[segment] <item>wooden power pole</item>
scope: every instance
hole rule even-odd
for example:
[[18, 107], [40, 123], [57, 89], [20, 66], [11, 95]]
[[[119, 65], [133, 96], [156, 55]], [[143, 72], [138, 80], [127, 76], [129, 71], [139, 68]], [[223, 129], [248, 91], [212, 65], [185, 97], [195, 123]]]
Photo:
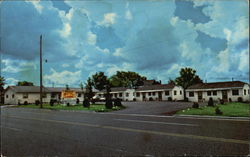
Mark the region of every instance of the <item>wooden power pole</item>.
[[40, 108], [44, 107], [43, 106], [42, 97], [43, 99], [43, 89], [42, 74], [42, 35], [40, 35]]

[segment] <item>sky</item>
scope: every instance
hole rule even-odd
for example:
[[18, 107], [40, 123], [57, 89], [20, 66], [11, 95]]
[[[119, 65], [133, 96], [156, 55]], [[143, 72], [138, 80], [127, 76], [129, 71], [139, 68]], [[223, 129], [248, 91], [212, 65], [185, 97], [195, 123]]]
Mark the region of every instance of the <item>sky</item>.
[[43, 81], [46, 86], [63, 86], [67, 85], [78, 88], [81, 82], [85, 82], [87, 78], [97, 72], [102, 71], [108, 76], [112, 76], [117, 71], [134, 71], [150, 79], [160, 80], [164, 83], [179, 76], [179, 70], [184, 67], [190, 67], [196, 70], [201, 79], [208, 82], [212, 82], [238, 80], [249, 83], [249, 13], [247, 0], [172, 0], [130, 0], [118, 1], [114, 0], [52, 1], [1, 1], [0, 29], [1, 43], [1, 74], [6, 80], [7, 85], [14, 85], [19, 81], [30, 81], [39, 86], [39, 35], [43, 35]]

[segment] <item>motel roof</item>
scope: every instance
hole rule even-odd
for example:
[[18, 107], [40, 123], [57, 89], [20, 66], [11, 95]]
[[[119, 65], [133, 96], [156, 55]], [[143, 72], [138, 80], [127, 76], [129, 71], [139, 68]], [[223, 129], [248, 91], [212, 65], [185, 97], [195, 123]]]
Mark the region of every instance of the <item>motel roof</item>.
[[168, 89], [172, 89], [176, 86], [172, 84], [161, 84], [159, 85], [151, 85], [138, 87], [136, 90], [137, 91], [152, 90], [161, 90]]
[[205, 83], [201, 83], [193, 85], [188, 88], [188, 90], [193, 89], [210, 89], [225, 88], [242, 88], [246, 83], [247, 85], [247, 83], [239, 81], [229, 81], [227, 82], [221, 82]]
[[[9, 86], [4, 90], [7, 91], [8, 89], [12, 89], [13, 90], [17, 93], [39, 93], [40, 91], [40, 86]], [[64, 88], [66, 87], [44, 87], [43, 90], [43, 92], [48, 93], [53, 93], [51, 92], [59, 93], [67, 89]], [[69, 88], [69, 89], [74, 91], [77, 92], [83, 92], [81, 91], [85, 92], [86, 91], [85, 87], [83, 90], [80, 88]], [[96, 92], [95, 88], [94, 90], [93, 88], [93, 92]]]

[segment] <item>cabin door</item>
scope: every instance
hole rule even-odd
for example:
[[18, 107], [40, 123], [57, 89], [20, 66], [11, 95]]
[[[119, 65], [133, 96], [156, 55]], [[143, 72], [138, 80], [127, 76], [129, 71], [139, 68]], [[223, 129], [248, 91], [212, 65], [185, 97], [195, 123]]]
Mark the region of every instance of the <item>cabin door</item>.
[[201, 102], [203, 101], [203, 97], [202, 92], [198, 92], [198, 101]]
[[162, 99], [162, 92], [158, 92], [158, 98], [160, 102]]
[[223, 90], [222, 93], [222, 98], [224, 101], [225, 102], [229, 101], [228, 100], [228, 95], [226, 90]]

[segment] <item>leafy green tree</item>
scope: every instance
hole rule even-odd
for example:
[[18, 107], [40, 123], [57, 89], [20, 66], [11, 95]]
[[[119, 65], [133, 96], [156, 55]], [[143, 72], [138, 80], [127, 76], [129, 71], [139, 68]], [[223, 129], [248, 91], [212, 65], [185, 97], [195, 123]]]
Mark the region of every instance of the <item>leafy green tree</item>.
[[146, 77], [142, 76], [135, 72], [127, 71], [128, 72], [124, 71], [117, 71], [115, 75], [114, 75], [110, 78], [110, 82], [112, 87], [133, 87], [143, 85], [143, 81], [146, 80]]
[[94, 95], [93, 90], [93, 83], [91, 79], [92, 78], [88, 78], [87, 82], [85, 83], [85, 87], [86, 91], [85, 94], [85, 99], [91, 100]]
[[92, 76], [92, 80], [91, 78], [94, 87], [96, 87], [94, 88], [100, 91], [106, 89], [106, 93], [105, 95], [106, 99], [106, 103], [105, 104], [106, 108], [110, 109], [113, 106], [112, 103], [110, 94], [111, 88], [110, 82], [107, 77], [104, 73], [105, 72], [99, 72], [93, 75]]
[[196, 70], [195, 70], [191, 68], [185, 67], [186, 68], [182, 68], [179, 73], [180, 73], [180, 76], [175, 79], [176, 85], [182, 86], [184, 89], [184, 98], [186, 101], [186, 95], [185, 90], [192, 85], [199, 83], [202, 83], [203, 82], [197, 74], [196, 76]]
[[19, 81], [17, 84], [17, 86], [33, 86], [35, 85], [31, 82], [25, 81]]
[[4, 77], [0, 76], [0, 102], [2, 105], [3, 101], [3, 95], [4, 91], [5, 79]]
[[94, 87], [96, 88], [94, 89], [100, 90], [100, 91], [105, 89], [105, 88], [107, 84], [108, 80], [107, 76], [105, 76], [104, 72], [99, 72], [93, 75], [92, 76], [92, 80], [91, 78]]
[[168, 84], [170, 84], [175, 85], [176, 83], [174, 80], [170, 79], [168, 80]]

